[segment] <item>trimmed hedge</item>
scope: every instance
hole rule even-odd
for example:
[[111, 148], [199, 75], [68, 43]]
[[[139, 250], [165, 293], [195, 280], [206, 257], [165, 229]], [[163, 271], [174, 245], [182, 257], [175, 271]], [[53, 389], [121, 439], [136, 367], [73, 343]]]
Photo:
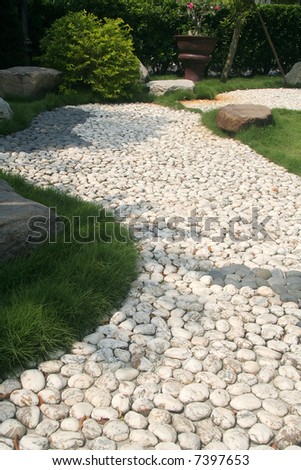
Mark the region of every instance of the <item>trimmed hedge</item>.
[[[180, 31], [183, 21], [178, 14], [177, 4], [176, 0], [110, 0], [44, 0], [28, 0], [29, 4], [30, 24], [30, 34], [35, 52], [39, 53], [38, 43], [54, 19], [64, 15], [69, 11], [77, 11], [83, 8], [101, 18], [106, 17], [115, 18], [120, 17], [131, 27], [135, 52], [141, 61], [158, 73], [165, 73], [168, 68], [178, 64], [177, 59], [178, 52], [174, 35]], [[286, 73], [294, 63], [301, 60], [301, 7], [297, 5], [290, 5], [276, 4], [274, 5], [259, 5], [260, 9]], [[266, 73], [275, 66], [275, 62], [258, 17], [253, 12], [249, 17], [242, 34], [233, 66], [233, 73], [239, 75], [248, 70], [252, 73]], [[229, 8], [225, 6], [210, 20], [220, 40], [211, 67], [218, 72], [222, 70], [228, 51], [233, 29], [229, 15]]]

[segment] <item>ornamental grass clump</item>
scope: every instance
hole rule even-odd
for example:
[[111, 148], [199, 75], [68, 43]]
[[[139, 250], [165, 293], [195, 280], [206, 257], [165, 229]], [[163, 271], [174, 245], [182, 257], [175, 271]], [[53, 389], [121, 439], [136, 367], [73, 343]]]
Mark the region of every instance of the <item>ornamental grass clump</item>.
[[139, 59], [134, 55], [132, 39], [130, 33], [130, 27], [124, 23], [122, 19], [108, 19], [100, 20], [94, 15], [83, 11], [70, 13], [54, 22], [41, 42], [41, 48], [42, 54], [38, 61], [40, 65], [57, 69], [63, 72], [63, 76], [60, 90], [66, 92], [73, 89], [86, 88], [91, 90], [105, 100], [116, 100], [124, 98], [131, 98], [137, 89], [139, 81]]

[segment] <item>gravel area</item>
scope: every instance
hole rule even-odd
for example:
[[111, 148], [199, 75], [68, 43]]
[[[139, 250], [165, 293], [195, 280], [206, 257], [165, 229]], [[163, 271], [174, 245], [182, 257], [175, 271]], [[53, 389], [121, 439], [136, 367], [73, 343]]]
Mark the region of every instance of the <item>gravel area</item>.
[[281, 88], [277, 89], [239, 90], [218, 94], [214, 100], [205, 100], [183, 101], [182, 103], [191, 108], [197, 108], [206, 111], [219, 108], [229, 104], [250, 104], [248, 103], [264, 105], [271, 108], [276, 108], [301, 110], [301, 93], [300, 89], [284, 89]]
[[[268, 161], [243, 144], [215, 136], [201, 124], [199, 115], [149, 104], [95, 105], [68, 107], [41, 114], [28, 130], [0, 139], [0, 167], [19, 174], [38, 185], [54, 187], [96, 202], [113, 211], [135, 233], [140, 249], [140, 274], [119, 311], [114, 312], [109, 325], [99, 326], [96, 331], [74, 345], [70, 351], [0, 383], [0, 449], [13, 449], [16, 435], [21, 449], [236, 449], [301, 449], [301, 179]], [[230, 97], [275, 107], [301, 108], [301, 90], [276, 90], [231, 91]]]

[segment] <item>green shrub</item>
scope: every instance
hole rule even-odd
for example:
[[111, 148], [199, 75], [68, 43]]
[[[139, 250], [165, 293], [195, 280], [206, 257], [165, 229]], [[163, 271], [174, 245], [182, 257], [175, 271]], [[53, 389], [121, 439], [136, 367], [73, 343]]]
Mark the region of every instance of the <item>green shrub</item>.
[[55, 21], [41, 42], [42, 56], [38, 59], [41, 65], [55, 68], [63, 72], [63, 78], [61, 86], [62, 91], [79, 88], [84, 86], [99, 94], [102, 99], [114, 100], [131, 96], [137, 87], [139, 76], [139, 62], [133, 51], [132, 40], [130, 34], [130, 28], [120, 19], [105, 19], [101, 21], [94, 15], [83, 11], [71, 13]]

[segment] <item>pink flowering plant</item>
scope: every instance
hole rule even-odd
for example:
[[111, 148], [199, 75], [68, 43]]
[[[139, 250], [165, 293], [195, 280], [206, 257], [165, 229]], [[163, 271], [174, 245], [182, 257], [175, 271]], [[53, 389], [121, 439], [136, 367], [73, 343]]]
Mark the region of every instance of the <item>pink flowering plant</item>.
[[215, 15], [220, 8], [219, 4], [213, 2], [209, 0], [204, 0], [193, 2], [189, 2], [178, 0], [178, 2], [180, 9], [180, 14], [185, 20], [185, 25], [182, 31], [190, 35], [202, 35], [207, 36], [212, 34], [212, 31], [207, 21], [211, 17], [215, 16]]

